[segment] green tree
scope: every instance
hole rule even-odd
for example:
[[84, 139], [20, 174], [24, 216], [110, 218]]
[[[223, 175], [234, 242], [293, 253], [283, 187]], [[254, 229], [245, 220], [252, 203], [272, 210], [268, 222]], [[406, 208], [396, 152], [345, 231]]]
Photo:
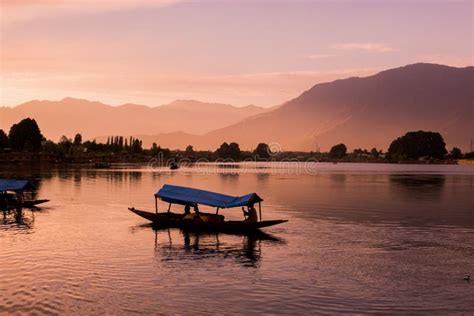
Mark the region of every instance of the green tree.
[[462, 157], [462, 152], [459, 148], [455, 147], [451, 150], [450, 154], [453, 159], [461, 159]]
[[224, 142], [215, 152], [218, 158], [225, 158], [223, 159], [229, 158], [229, 144], [225, 142]]
[[59, 153], [64, 155], [69, 154], [72, 147], [72, 141], [65, 136], [63, 135], [60, 139], [57, 146], [57, 149]]
[[12, 126], [9, 133], [9, 138], [10, 144], [13, 150], [20, 151], [28, 151], [37, 152], [41, 150], [41, 143], [43, 139], [43, 136], [35, 120], [33, 119], [27, 118]]
[[160, 150], [160, 149], [156, 143], [154, 142], [151, 147], [150, 152], [152, 156], [157, 156], [159, 154]]
[[0, 129], [0, 149], [8, 148], [9, 146], [9, 141], [8, 137], [4, 131]]
[[75, 146], [78, 146], [82, 144], [82, 135], [78, 133], [77, 133], [74, 138], [74, 142], [73, 142]]
[[57, 154], [58, 152], [58, 145], [56, 144], [52, 141], [50, 140], [46, 140], [48, 141], [43, 142], [42, 147], [42, 151], [48, 153], [53, 154]]
[[[346, 156], [347, 152], [347, 147], [342, 143], [337, 145], [336, 145], [331, 148], [329, 153], [329, 157], [333, 159], [340, 159]], [[362, 153], [362, 150], [361, 151]]]
[[370, 152], [371, 154], [374, 158], [378, 158], [380, 156], [380, 152], [374, 147], [375, 148], [372, 148]]
[[236, 161], [241, 159], [241, 150], [238, 143], [233, 142], [229, 144], [228, 151], [228, 158], [230, 158]]
[[138, 153], [142, 152], [142, 141], [138, 139], [133, 139], [133, 141], [131, 147], [131, 152], [134, 153]]
[[360, 148], [356, 149], [354, 149], [352, 154], [354, 157], [358, 157], [363, 156], [361, 155], [365, 152]]
[[270, 149], [268, 144], [264, 143], [259, 143], [253, 153], [254, 153], [255, 156], [262, 159], [266, 159], [270, 157]]
[[421, 131], [409, 132], [393, 141], [390, 146], [388, 152], [390, 159], [396, 161], [406, 159], [418, 159], [421, 157], [426, 157], [440, 159], [444, 158], [445, 154], [447, 153], [446, 149], [446, 145], [441, 135], [436, 132], [428, 132], [419, 130]]
[[192, 155], [194, 153], [194, 149], [192, 145], [188, 145], [185, 150], [185, 153], [188, 155]]

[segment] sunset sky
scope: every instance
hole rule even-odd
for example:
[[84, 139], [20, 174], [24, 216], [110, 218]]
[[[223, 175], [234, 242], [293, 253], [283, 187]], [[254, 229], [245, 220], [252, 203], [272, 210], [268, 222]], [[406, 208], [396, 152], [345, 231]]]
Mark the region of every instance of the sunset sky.
[[1, 0], [0, 106], [12, 106], [34, 99], [58, 100], [67, 96], [97, 100], [114, 105], [130, 102], [155, 106], [177, 99], [195, 99], [203, 101], [228, 103], [240, 106], [251, 104], [271, 107], [296, 96], [316, 83], [345, 77], [368, 75], [380, 70], [417, 62], [432, 62], [458, 66], [472, 65], [474, 48], [473, 31], [474, 1], [295, 1], [193, 1], [109, 0], [103, 1], [72, 0]]

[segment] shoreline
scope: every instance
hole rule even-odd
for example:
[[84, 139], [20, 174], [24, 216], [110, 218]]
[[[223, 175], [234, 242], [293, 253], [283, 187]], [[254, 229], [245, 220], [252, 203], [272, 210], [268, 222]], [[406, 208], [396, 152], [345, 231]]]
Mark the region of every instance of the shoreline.
[[215, 159], [184, 157], [171, 157], [165, 160], [161, 157], [145, 155], [111, 155], [68, 157], [59, 158], [48, 154], [20, 153], [8, 154], [2, 153], [0, 156], [0, 165], [5, 165], [12, 166], [19, 165], [76, 166], [81, 167], [83, 166], [99, 168], [122, 164], [140, 164], [147, 163], [165, 167], [175, 163], [179, 166], [188, 166], [201, 163], [226, 164], [237, 164], [249, 162], [260, 163], [270, 162], [293, 163], [305, 163], [303, 162], [342, 164], [346, 163], [367, 164], [390, 164], [397, 165], [401, 164], [414, 165], [461, 165], [474, 166], [474, 159], [462, 159], [456, 160], [452, 159], [438, 160], [411, 160], [391, 161], [387, 159], [359, 159], [349, 158], [341, 159], [317, 158], [313, 156], [302, 157], [282, 158], [272, 157], [268, 159], [242, 159], [236, 160], [219, 158]]

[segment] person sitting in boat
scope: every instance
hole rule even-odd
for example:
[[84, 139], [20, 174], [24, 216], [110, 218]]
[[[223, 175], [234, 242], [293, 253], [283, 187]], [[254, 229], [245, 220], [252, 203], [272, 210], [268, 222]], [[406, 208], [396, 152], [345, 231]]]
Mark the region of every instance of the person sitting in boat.
[[185, 205], [184, 212], [185, 216], [186, 215], [190, 214], [190, 205]]
[[243, 221], [248, 222], [257, 222], [258, 220], [257, 212], [253, 204], [251, 204], [246, 208], [248, 208], [247, 212], [243, 207], [242, 209], [244, 214], [245, 220]]
[[[197, 204], [193, 206], [194, 211], [195, 212], [191, 214], [190, 210], [190, 206], [186, 205], [185, 208], [185, 214], [183, 218], [183, 220], [189, 220], [198, 221], [202, 221], [201, 214], [198, 206]], [[189, 208], [189, 213], [186, 213], [186, 208]]]

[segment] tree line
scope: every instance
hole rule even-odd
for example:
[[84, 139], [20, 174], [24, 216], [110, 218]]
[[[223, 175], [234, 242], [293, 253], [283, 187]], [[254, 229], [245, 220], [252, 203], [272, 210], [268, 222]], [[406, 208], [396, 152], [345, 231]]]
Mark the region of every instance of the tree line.
[[141, 140], [132, 137], [124, 139], [124, 136], [109, 136], [105, 144], [96, 142], [95, 140], [83, 142], [81, 133], [76, 134], [73, 139], [62, 136], [57, 143], [51, 140], [47, 140], [42, 134], [40, 129], [37, 123], [34, 119], [26, 118], [11, 127], [8, 135], [0, 128], [0, 150], [4, 151], [7, 149], [14, 152], [42, 152], [62, 155], [84, 153], [90, 152], [109, 153], [141, 153], [143, 149]]
[[[381, 150], [373, 148], [369, 151], [365, 149], [355, 149], [351, 155], [360, 156], [371, 157], [376, 159], [382, 156], [386, 159], [393, 162], [410, 160], [431, 159], [435, 159], [440, 160], [448, 158], [453, 159], [458, 159], [465, 158], [470, 159], [474, 158], [474, 152], [463, 154], [459, 148], [455, 147], [448, 153], [444, 140], [440, 133], [427, 131], [418, 131], [408, 132], [404, 135], [392, 141], [385, 155]], [[346, 145], [342, 143], [332, 147], [329, 153], [329, 157], [333, 159], [344, 159], [348, 154]]]
[[192, 145], [187, 146], [184, 152], [179, 150], [171, 150], [167, 148], [163, 148], [155, 143], [148, 149], [144, 149], [142, 140], [133, 137], [115, 136], [108, 136], [106, 143], [99, 143], [94, 140], [90, 140], [83, 142], [82, 135], [78, 133], [72, 139], [62, 135], [58, 142], [46, 139], [43, 135], [36, 121], [30, 118], [26, 118], [11, 127], [8, 134], [0, 129], [0, 151], [25, 152], [40, 152], [54, 154], [60, 156], [89, 154], [90, 153], [113, 154], [140, 154], [154, 156], [161, 154], [166, 158], [174, 156], [188, 158], [203, 158], [211, 160], [216, 159], [230, 159], [236, 161], [246, 158], [256, 156], [263, 158], [268, 158], [270, 151], [268, 145], [263, 143], [259, 144], [253, 152], [242, 151], [238, 143], [232, 142], [229, 144], [225, 142], [218, 148], [214, 152], [210, 151], [195, 151]]
[[150, 149], [144, 149], [141, 140], [133, 137], [113, 136], [107, 137], [106, 143], [98, 143], [94, 140], [83, 142], [82, 135], [78, 133], [71, 139], [63, 135], [57, 143], [47, 139], [43, 136], [37, 123], [34, 119], [26, 118], [11, 127], [8, 135], [0, 128], [0, 151], [29, 152], [42, 152], [54, 154], [59, 156], [74, 155], [79, 155], [91, 153], [116, 154], [140, 154], [150, 156], [162, 155], [166, 158], [174, 157], [181, 158], [217, 160], [215, 159], [238, 161], [248, 159], [264, 160], [273, 159], [286, 159], [303, 155], [307, 158], [313, 158], [334, 160], [355, 159], [399, 161], [426, 159], [436, 159], [440, 160], [445, 158], [458, 159], [465, 158], [474, 159], [474, 152], [463, 154], [461, 150], [455, 147], [448, 153], [443, 137], [438, 132], [416, 131], [410, 132], [392, 141], [386, 153], [376, 148], [370, 150], [358, 148], [349, 153], [345, 144], [341, 143], [333, 146], [328, 153], [273, 152], [267, 143], [261, 143], [252, 151], [241, 150], [239, 144], [235, 142], [221, 144], [215, 151], [195, 151], [192, 145], [187, 146], [185, 151], [165, 149], [154, 143]]

